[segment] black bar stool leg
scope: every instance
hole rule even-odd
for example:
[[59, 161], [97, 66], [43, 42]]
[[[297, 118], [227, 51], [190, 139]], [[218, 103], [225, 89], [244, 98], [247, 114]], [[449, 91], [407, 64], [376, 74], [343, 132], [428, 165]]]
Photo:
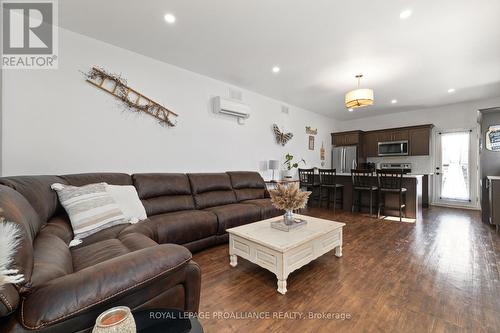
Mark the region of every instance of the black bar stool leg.
[[343, 211], [344, 206], [343, 208], [344, 198], [344, 187], [342, 187], [341, 190], [341, 198], [340, 203], [340, 207]]
[[358, 191], [358, 212], [362, 213], [361, 212], [362, 196], [362, 191]]
[[329, 188], [327, 188], [327, 206], [328, 210], [330, 208], [331, 198], [331, 189]]
[[378, 199], [379, 197], [378, 204], [378, 209], [377, 218], [380, 219], [381, 208], [382, 202], [382, 194], [379, 190], [379, 192]]
[[399, 195], [399, 214], [400, 222], [402, 222], [402, 192], [400, 192]]
[[372, 211], [373, 197], [372, 199], [373, 194], [373, 190], [371, 188], [370, 191], [370, 217], [372, 217]]
[[336, 186], [333, 190], [333, 213], [335, 216], [336, 204], [336, 199], [337, 189]]
[[351, 213], [354, 213], [355, 201], [355, 193], [356, 191], [353, 187], [352, 192], [352, 198]]
[[323, 198], [322, 195], [322, 188], [320, 185], [319, 190], [319, 206], [321, 209], [322, 205]]

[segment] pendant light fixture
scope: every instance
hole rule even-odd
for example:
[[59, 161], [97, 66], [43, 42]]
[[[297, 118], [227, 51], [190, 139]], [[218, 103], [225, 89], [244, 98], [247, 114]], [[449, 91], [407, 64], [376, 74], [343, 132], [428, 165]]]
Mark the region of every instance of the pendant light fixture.
[[360, 89], [360, 81], [363, 76], [361, 73], [355, 76], [358, 81], [358, 88], [354, 90], [348, 92], [345, 96], [345, 104], [346, 108], [351, 109], [372, 105], [373, 105], [374, 101], [374, 94], [372, 89]]

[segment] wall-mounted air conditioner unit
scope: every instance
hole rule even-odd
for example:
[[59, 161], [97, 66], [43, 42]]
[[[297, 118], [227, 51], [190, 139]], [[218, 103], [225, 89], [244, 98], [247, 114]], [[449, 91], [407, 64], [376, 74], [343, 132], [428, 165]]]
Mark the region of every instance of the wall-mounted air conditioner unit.
[[250, 107], [238, 100], [230, 99], [218, 96], [213, 98], [213, 102], [214, 112], [217, 113], [234, 116], [238, 118], [237, 119], [239, 124], [244, 124], [246, 119], [250, 117]]

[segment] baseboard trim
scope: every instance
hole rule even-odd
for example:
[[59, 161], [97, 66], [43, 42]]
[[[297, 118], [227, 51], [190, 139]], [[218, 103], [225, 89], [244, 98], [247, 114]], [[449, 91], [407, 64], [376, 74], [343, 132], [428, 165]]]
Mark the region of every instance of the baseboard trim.
[[463, 209], [472, 210], [481, 211], [481, 208], [479, 207], [471, 206], [457, 205], [453, 205], [441, 203], [431, 203], [430, 206], [442, 207], [449, 208]]

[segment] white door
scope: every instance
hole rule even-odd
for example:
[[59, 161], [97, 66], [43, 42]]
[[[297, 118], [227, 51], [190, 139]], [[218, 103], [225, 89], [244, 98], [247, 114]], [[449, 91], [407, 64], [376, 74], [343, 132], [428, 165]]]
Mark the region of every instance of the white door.
[[439, 204], [458, 206], [471, 206], [471, 146], [471, 130], [443, 132], [437, 133], [436, 148], [435, 192], [435, 202]]

